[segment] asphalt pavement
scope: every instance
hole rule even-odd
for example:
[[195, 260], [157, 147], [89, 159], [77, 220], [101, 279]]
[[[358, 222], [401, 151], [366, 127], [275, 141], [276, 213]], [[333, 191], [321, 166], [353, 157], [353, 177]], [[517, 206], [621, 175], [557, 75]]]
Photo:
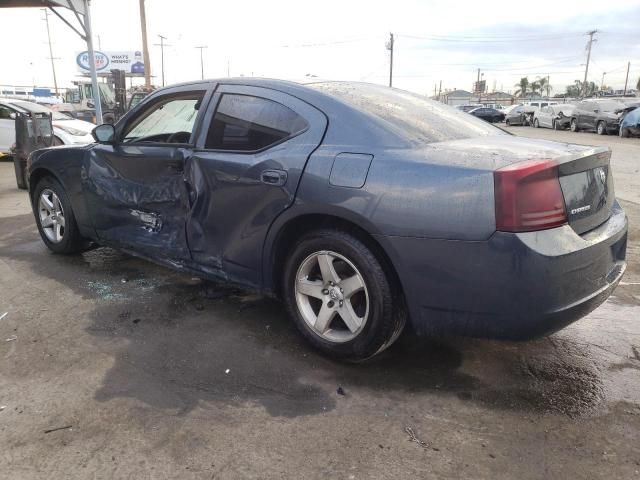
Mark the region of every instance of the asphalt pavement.
[[512, 133], [569, 142], [611, 146], [616, 192], [630, 219], [627, 274], [611, 298], [587, 317], [551, 337], [525, 343], [465, 339], [429, 340], [406, 336], [376, 359], [361, 365], [344, 365], [319, 356], [299, 337], [280, 303], [222, 285], [201, 281], [103, 247], [75, 256], [54, 256], [41, 244], [25, 192], [16, 190], [12, 164], [0, 161], [0, 479], [105, 479], [334, 478], [345, 479], [426, 478], [549, 479], [640, 478], [640, 140], [512, 126]]

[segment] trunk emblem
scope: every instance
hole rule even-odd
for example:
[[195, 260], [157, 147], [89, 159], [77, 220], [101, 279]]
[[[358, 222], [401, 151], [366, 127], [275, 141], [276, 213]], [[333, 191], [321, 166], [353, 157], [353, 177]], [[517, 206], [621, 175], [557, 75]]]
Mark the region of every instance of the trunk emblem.
[[585, 206], [579, 207], [571, 210], [571, 212], [570, 212], [572, 215], [590, 210], [591, 209], [591, 205], [587, 205]]

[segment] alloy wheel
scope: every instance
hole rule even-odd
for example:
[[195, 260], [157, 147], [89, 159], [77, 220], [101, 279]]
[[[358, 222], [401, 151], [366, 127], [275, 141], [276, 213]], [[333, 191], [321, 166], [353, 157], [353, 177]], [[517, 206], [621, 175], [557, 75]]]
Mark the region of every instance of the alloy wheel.
[[325, 340], [336, 343], [343, 343], [354, 339], [363, 330], [369, 315], [369, 297], [366, 285], [363, 277], [354, 264], [345, 257], [335, 252], [326, 250], [316, 252], [308, 256], [301, 264], [297, 271], [295, 279], [295, 297], [298, 310], [305, 322], [315, 334]]
[[65, 232], [65, 219], [63, 207], [57, 194], [52, 190], [47, 188], [42, 191], [39, 198], [38, 205], [40, 224], [45, 235], [50, 242], [55, 243], [60, 243], [63, 239]]

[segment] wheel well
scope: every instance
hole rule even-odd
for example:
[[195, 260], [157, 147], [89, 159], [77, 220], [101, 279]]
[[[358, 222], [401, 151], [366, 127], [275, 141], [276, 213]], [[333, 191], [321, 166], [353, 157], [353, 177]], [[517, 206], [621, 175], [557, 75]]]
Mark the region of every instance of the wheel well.
[[49, 170], [44, 168], [38, 168], [32, 172], [29, 176], [29, 188], [30, 196], [32, 196], [34, 191], [35, 187], [40, 180], [46, 176], [50, 176], [54, 178], [59, 181], [55, 174]]
[[380, 244], [376, 241], [374, 237], [361, 227], [352, 222], [339, 217], [322, 214], [308, 214], [296, 218], [288, 222], [281, 230], [275, 240], [271, 258], [272, 290], [276, 297], [281, 298], [282, 276], [284, 268], [284, 260], [299, 238], [313, 230], [332, 228], [351, 234], [367, 246], [379, 261], [397, 294], [401, 294], [401, 286], [397, 272], [390, 258]]

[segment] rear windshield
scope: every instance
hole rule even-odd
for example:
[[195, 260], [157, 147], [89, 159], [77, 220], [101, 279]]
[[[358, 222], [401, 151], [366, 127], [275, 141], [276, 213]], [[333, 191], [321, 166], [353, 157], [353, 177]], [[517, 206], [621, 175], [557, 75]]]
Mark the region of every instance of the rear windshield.
[[505, 132], [478, 118], [449, 106], [402, 90], [369, 84], [334, 82], [310, 84], [308, 86], [329, 94], [350, 105], [375, 117], [413, 142], [421, 144], [505, 134]]

